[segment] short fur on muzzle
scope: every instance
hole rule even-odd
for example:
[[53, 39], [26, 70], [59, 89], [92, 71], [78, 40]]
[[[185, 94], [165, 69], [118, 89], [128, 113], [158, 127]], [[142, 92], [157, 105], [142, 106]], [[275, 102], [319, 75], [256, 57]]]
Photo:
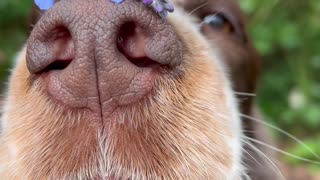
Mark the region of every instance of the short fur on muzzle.
[[[102, 51], [96, 51], [89, 46], [79, 53], [90, 51], [90, 56], [85, 58], [91, 65], [85, 67], [96, 69], [104, 75], [89, 80], [82, 78], [73, 81], [65, 77], [72, 77], [73, 71], [68, 72], [67, 76], [62, 76], [64, 90], [61, 96], [55, 91], [50, 91], [50, 78], [55, 78], [67, 69], [47, 73], [28, 67], [29, 62], [39, 62], [41, 65], [31, 65], [42, 69], [50, 60], [42, 67], [42, 58], [47, 56], [39, 54], [35, 57], [30, 57], [30, 53], [43, 51], [38, 45], [47, 41], [35, 42], [33, 52], [27, 51], [28, 47], [24, 47], [19, 54], [11, 76], [1, 119], [3, 129], [0, 146], [0, 176], [4, 179], [160, 179], [240, 179], [246, 174], [242, 162], [242, 128], [239, 115], [240, 113], [234, 93], [230, 77], [234, 76], [233, 69], [226, 68], [234, 56], [226, 47], [231, 47], [242, 52], [241, 47], [245, 48], [246, 36], [240, 33], [243, 31], [236, 28], [231, 33], [219, 31], [209, 34], [201, 27], [202, 15], [197, 13], [189, 14], [193, 2], [175, 0], [176, 11], [168, 16], [164, 23], [152, 10], [141, 9], [145, 15], [151, 16], [150, 23], [154, 25], [151, 29], [151, 37], [163, 36], [166, 40], [154, 41], [145, 47], [168, 48], [166, 56], [152, 49], [146, 55], [161, 65], [160, 69], [147, 87], [142, 83], [137, 83], [129, 90], [140, 90], [139, 98], [128, 96], [113, 102], [108, 95], [101, 95], [101, 92], [110, 92], [116, 94], [123, 90], [121, 86], [118, 90], [109, 84], [114, 83], [118, 88], [122, 84], [113, 80], [103, 68], [108, 67], [109, 58], [108, 54], [118, 53], [116, 45], [105, 47], [108, 51], [103, 51], [103, 42], [107, 43], [111, 30], [100, 29], [93, 24], [100, 36], [91, 36], [90, 30], [74, 28], [75, 32], [84, 34], [74, 47], [82, 46], [86, 40], [98, 42]], [[89, 12], [104, 11], [103, 6], [94, 5], [103, 1], [80, 0], [85, 6], [80, 6]], [[50, 19], [50, 14], [55, 15], [50, 10], [42, 16], [34, 31], [47, 25], [44, 20]], [[70, 21], [72, 26], [73, 21], [86, 21], [86, 16], [79, 12]], [[66, 8], [71, 5], [60, 6], [73, 0], [61, 0], [52, 7]], [[67, 93], [71, 93], [73, 98], [88, 98], [85, 102], [61, 97], [70, 97]], [[121, 70], [121, 66], [114, 69], [125, 78], [127, 73]], [[135, 76], [146, 70], [135, 67]], [[217, 9], [224, 1], [212, 1]], [[249, 87], [253, 92], [255, 87], [253, 82]], [[96, 92], [100, 92], [100, 96], [90, 96]], [[217, 40], [211, 40], [209, 36], [215, 36]], [[146, 22], [140, 22], [143, 26], [147, 27]], [[93, 63], [102, 63], [96, 67]], [[68, 87], [72, 87], [72, 91], [67, 91]], [[143, 78], [149, 73], [142, 73]], [[61, 16], [65, 25], [67, 21]], [[234, 23], [235, 27], [243, 27]], [[252, 44], [246, 44], [250, 49]], [[124, 59], [128, 56], [118, 56]], [[182, 61], [176, 64], [176, 59]], [[36, 57], [40, 61], [33, 61]], [[92, 90], [87, 93], [86, 88]], [[176, 54], [169, 52], [182, 52]], [[77, 92], [74, 87], [79, 87]], [[142, 68], [154, 68], [150, 66]], [[118, 11], [114, 10], [113, 15]], [[38, 35], [31, 35], [32, 38]]]

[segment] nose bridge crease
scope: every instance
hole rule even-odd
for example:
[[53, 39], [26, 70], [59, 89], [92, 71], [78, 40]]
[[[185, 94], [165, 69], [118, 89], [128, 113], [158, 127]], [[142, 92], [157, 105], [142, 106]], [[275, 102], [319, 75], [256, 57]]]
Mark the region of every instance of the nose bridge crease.
[[[100, 120], [102, 125], [104, 124], [103, 121], [104, 117], [103, 116], [103, 110], [102, 101], [100, 89], [101, 89], [100, 87], [100, 83], [99, 83], [100, 81], [98, 73], [98, 70], [96, 58], [96, 53], [94, 53], [94, 71], [96, 79], [96, 88], [97, 92], [98, 102], [99, 105], [98, 105], [100, 109]], [[94, 52], [96, 52], [96, 48], [94, 46]]]

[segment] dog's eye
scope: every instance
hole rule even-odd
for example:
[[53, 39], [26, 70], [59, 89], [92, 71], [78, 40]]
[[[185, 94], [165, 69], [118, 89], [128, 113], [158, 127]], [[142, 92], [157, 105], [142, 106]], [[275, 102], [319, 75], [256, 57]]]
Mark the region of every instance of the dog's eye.
[[230, 33], [234, 31], [233, 25], [230, 22], [225, 16], [219, 13], [214, 13], [216, 14], [211, 14], [204, 17], [203, 20], [203, 26], [211, 26], [209, 27], [216, 31], [220, 31]]

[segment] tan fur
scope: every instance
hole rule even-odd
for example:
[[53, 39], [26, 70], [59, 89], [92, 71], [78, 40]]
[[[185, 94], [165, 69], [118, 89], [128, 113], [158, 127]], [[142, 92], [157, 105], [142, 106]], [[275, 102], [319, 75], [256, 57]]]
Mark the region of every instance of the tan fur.
[[210, 47], [195, 28], [190, 28], [192, 21], [182, 22], [174, 15], [169, 19], [184, 46], [183, 63], [176, 74], [164, 74], [162, 78], [158, 79], [152, 94], [138, 103], [118, 108], [112, 115], [109, 121], [101, 124], [91, 119], [92, 115], [89, 109], [71, 109], [52, 99], [45, 90], [45, 85], [38, 80], [32, 81], [32, 77], [26, 68], [25, 49], [23, 49], [10, 80], [8, 94], [2, 119], [3, 123], [3, 132], [1, 136], [0, 153], [0, 179], [102, 179], [106, 178], [125, 179], [240, 179], [241, 171], [240, 158], [234, 157], [233, 151], [241, 147], [231, 147], [230, 143], [240, 138], [233, 126], [238, 121], [236, 105], [231, 109], [228, 101], [230, 88], [226, 73], [219, 63]]

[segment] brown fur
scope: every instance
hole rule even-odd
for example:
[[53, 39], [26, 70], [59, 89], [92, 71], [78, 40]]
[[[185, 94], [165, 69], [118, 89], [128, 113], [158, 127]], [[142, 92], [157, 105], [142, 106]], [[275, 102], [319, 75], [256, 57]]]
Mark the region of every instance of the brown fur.
[[[79, 179], [102, 178], [103, 172], [116, 178], [149, 179], [161, 178], [168, 179], [208, 179], [225, 177], [231, 170], [233, 164], [230, 152], [225, 150], [228, 146], [224, 143], [234, 135], [229, 126], [232, 122], [217, 116], [215, 112], [228, 115], [226, 100], [226, 95], [220, 87], [226, 86], [223, 72], [208, 60], [209, 55], [205, 42], [201, 42], [196, 36], [189, 32], [178, 32], [181, 38], [189, 37], [187, 44], [185, 39], [181, 40], [185, 43], [184, 65], [180, 68], [181, 78], [172, 80], [173, 74], [157, 82], [158, 87], [153, 96], [146, 98], [138, 105], [120, 108], [115, 113], [124, 119], [115, 119], [102, 126], [88, 118], [92, 116], [88, 110], [70, 109], [65, 108], [60, 104], [51, 100], [44, 91], [40, 81], [36, 81], [31, 85], [23, 54], [11, 78], [8, 99], [9, 105], [4, 114], [6, 120], [2, 137], [1, 157], [5, 167], [1, 172], [1, 176], [7, 179], [18, 179], [23, 176], [27, 179]], [[17, 148], [16, 156], [12, 157], [9, 148], [12, 143]], [[129, 122], [124, 122], [127, 118], [131, 118]]]
[[[224, 60], [230, 72], [236, 92], [254, 93], [259, 70], [259, 59], [245, 33], [243, 24], [239, 25], [244, 41], [238, 40], [220, 32], [206, 35], [208, 41], [192, 27], [191, 20], [183, 22], [176, 16], [170, 16], [169, 22], [174, 28], [184, 47], [184, 61], [176, 73], [164, 74], [162, 78], [158, 79], [152, 94], [136, 104], [118, 108], [111, 116], [108, 121], [101, 124], [97, 116], [88, 109], [77, 109], [69, 108], [51, 98], [41, 80], [32, 78], [26, 67], [24, 49], [9, 82], [9, 89], [4, 114], [2, 118], [4, 131], [1, 136], [0, 157], [0, 177], [7, 179], [99, 179], [107, 178], [122, 179], [222, 179], [230, 178], [239, 179], [244, 171], [233, 154], [228, 143], [239, 135], [232, 126], [235, 114], [230, 109], [228, 102], [231, 95], [226, 93], [225, 87], [229, 86], [226, 71], [216, 62]], [[224, 7], [238, 18], [237, 22], [243, 23], [242, 16], [239, 9], [232, 1], [211, 1], [213, 7]], [[252, 107], [252, 100], [248, 99], [241, 104], [241, 112], [250, 115]], [[180, 1], [180, 6], [188, 10], [196, 8], [195, 6], [187, 5]], [[254, 129], [253, 124], [248, 122], [244, 125], [249, 130]], [[218, 51], [220, 55], [212, 56], [212, 50]], [[184, 18], [192, 19], [185, 13]], [[200, 8], [194, 15], [202, 12]], [[212, 42], [209, 37], [216, 37]]]

